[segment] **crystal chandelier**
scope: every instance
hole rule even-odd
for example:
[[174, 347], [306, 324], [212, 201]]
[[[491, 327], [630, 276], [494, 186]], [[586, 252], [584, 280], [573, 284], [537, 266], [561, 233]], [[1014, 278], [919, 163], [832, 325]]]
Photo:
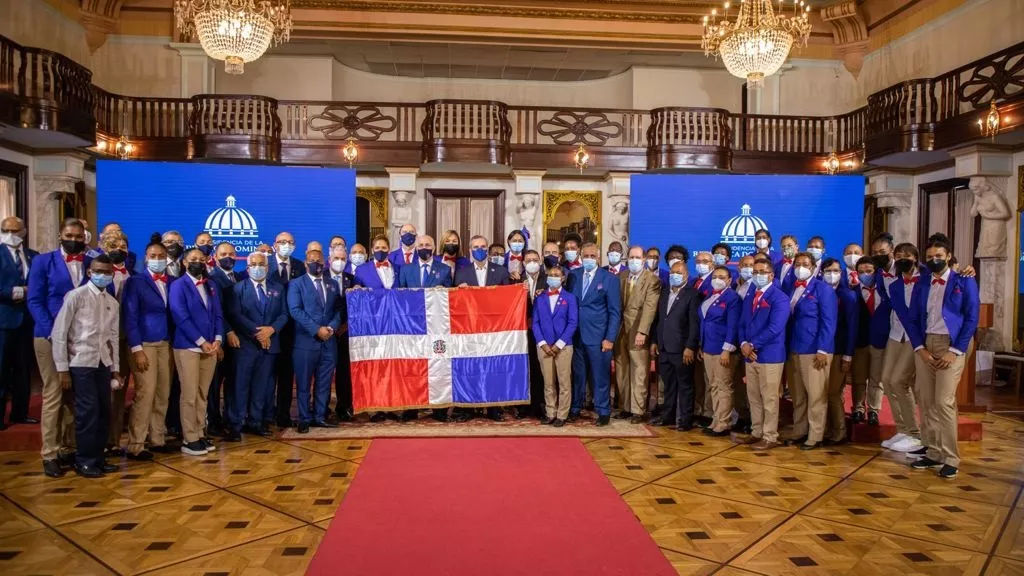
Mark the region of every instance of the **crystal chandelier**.
[[290, 10], [290, 0], [176, 0], [174, 6], [177, 25], [185, 37], [197, 36], [205, 52], [212, 58], [225, 61], [225, 71], [230, 74], [243, 74], [245, 62], [251, 62], [261, 57], [271, 44], [277, 45], [288, 41], [292, 24]]
[[730, 1], [724, 3], [724, 13], [720, 16], [717, 9], [712, 9], [710, 16], [703, 17], [704, 29], [701, 42], [706, 56], [714, 54], [720, 56], [730, 74], [745, 79], [752, 86], [758, 86], [764, 78], [777, 72], [787, 58], [793, 44], [806, 45], [812, 27], [808, 19], [810, 8], [803, 0], [792, 0], [792, 12], [788, 17], [784, 14], [789, 8], [784, 8], [783, 0], [778, 0], [778, 10], [773, 9], [771, 0], [742, 0], [735, 21], [729, 22]]

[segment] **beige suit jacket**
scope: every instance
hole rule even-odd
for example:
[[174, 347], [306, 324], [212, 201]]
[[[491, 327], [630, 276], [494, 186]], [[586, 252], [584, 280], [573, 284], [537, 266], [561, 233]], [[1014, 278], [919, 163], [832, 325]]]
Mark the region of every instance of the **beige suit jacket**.
[[628, 269], [624, 269], [619, 275], [622, 304], [622, 327], [620, 331], [620, 339], [626, 339], [627, 344], [631, 344], [638, 332], [649, 336], [651, 326], [657, 315], [657, 309], [661, 288], [661, 282], [657, 275], [646, 269], [641, 272], [632, 290], [628, 288], [630, 273]]

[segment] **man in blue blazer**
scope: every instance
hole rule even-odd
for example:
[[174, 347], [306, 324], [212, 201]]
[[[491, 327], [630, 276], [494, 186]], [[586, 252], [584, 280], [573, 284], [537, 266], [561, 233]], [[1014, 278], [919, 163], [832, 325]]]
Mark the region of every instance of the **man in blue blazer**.
[[866, 256], [859, 259], [856, 265], [858, 276], [858, 284], [853, 290], [857, 294], [859, 311], [857, 341], [852, 370], [852, 387], [853, 411], [851, 418], [854, 423], [862, 422], [866, 419], [870, 425], [879, 425], [878, 413], [881, 409], [882, 389], [882, 373], [883, 357], [890, 330], [890, 311], [887, 298], [883, 298], [884, 284], [881, 276], [878, 272], [873, 258]]
[[[294, 347], [295, 333], [294, 323], [289, 319], [285, 327], [280, 333], [280, 345], [284, 353], [277, 355], [275, 362], [276, 391], [275, 418], [278, 427], [282, 429], [294, 425], [291, 416], [291, 408], [293, 392], [294, 369], [291, 351]], [[290, 232], [281, 232], [275, 237], [274, 250], [267, 263], [269, 280], [282, 286], [286, 292], [290, 281], [305, 275], [306, 271], [302, 261], [292, 256], [295, 249], [295, 240]]]
[[834, 355], [829, 371], [827, 388], [827, 399], [828, 407], [823, 443], [828, 444], [844, 444], [847, 440], [845, 421], [844, 389], [847, 375], [852, 371], [854, 357], [859, 331], [860, 307], [861, 299], [855, 290], [860, 288], [859, 282], [853, 287], [843, 282], [847, 275], [839, 261], [833, 258], [825, 258], [822, 263], [822, 281], [832, 287], [835, 291], [838, 308], [836, 323]]
[[572, 397], [572, 377], [573, 341], [578, 325], [578, 305], [574, 295], [561, 289], [564, 272], [560, 267], [553, 267], [546, 277], [547, 289], [538, 295], [534, 303], [532, 329], [538, 350], [539, 363], [544, 382], [544, 394], [545, 418], [542, 423], [560, 427], [564, 426], [569, 414]]
[[574, 421], [579, 418], [585, 400], [586, 384], [588, 378], [594, 383], [594, 402], [598, 426], [606, 426], [610, 419], [610, 373], [613, 345], [620, 328], [621, 313], [620, 280], [606, 270], [598, 268], [599, 249], [595, 243], [585, 243], [582, 248], [582, 265], [569, 273], [568, 289], [579, 303], [579, 328], [573, 342], [573, 396], [568, 421]]
[[775, 280], [784, 290], [788, 294], [792, 293], [792, 284], [795, 280], [793, 266], [795, 257], [799, 250], [799, 243], [795, 236], [787, 234], [782, 236], [780, 244], [782, 249], [782, 258], [778, 259], [773, 265], [773, 273]]
[[705, 378], [712, 401], [712, 423], [704, 432], [711, 436], [725, 436], [729, 434], [733, 409], [733, 373], [738, 362], [737, 347], [738, 326], [741, 309], [741, 299], [731, 287], [732, 280], [730, 270], [724, 266], [715, 266], [708, 281], [711, 291], [700, 305], [700, 338]]
[[274, 392], [273, 369], [276, 356], [281, 353], [280, 334], [288, 320], [287, 305], [284, 287], [268, 279], [267, 256], [254, 251], [247, 258], [247, 277], [232, 286], [232, 297], [227, 300], [226, 316], [240, 342], [235, 365], [236, 372], [232, 397], [228, 407], [228, 430], [224, 440], [232, 442], [241, 441], [241, 431], [266, 436], [271, 434], [265, 424], [272, 419]]
[[30, 267], [27, 288], [27, 307], [34, 321], [33, 343], [35, 354], [43, 383], [41, 421], [42, 447], [41, 451], [45, 475], [56, 478], [63, 475], [58, 458], [62, 449], [73, 450], [75, 445], [72, 395], [63, 391], [53, 358], [50, 337], [54, 321], [63, 303], [64, 296], [73, 289], [88, 282], [86, 271], [91, 259], [85, 256], [85, 229], [80, 221], [70, 218], [63, 222], [59, 239], [60, 247], [56, 250], [35, 257]]
[[[212, 435], [222, 435], [227, 432], [226, 426], [233, 394], [234, 379], [236, 372], [236, 353], [241, 343], [229, 320], [225, 325], [225, 345], [223, 358], [218, 362], [214, 377], [210, 387], [207, 406], [208, 429]], [[226, 313], [228, 302], [233, 296], [234, 284], [246, 280], [248, 276], [246, 270], [236, 272], [237, 255], [235, 247], [229, 242], [221, 242], [215, 246], [213, 256], [216, 264], [209, 270], [209, 277], [219, 290], [222, 310]], [[223, 391], [223, 404], [220, 402]]]
[[977, 285], [973, 278], [965, 278], [950, 269], [948, 264], [951, 250], [945, 235], [937, 234], [930, 239], [926, 254], [926, 264], [930, 273], [926, 281], [918, 283], [920, 292], [913, 301], [907, 331], [915, 350], [916, 390], [921, 397], [925, 434], [923, 438], [927, 450], [925, 455], [910, 466], [916, 469], [938, 468], [938, 476], [948, 479], [956, 477], [960, 461], [957, 443], [957, 405], [956, 392], [978, 323], [980, 303]]
[[768, 450], [778, 446], [779, 388], [786, 357], [786, 329], [790, 311], [789, 297], [774, 283], [774, 275], [770, 260], [755, 259], [752, 279], [755, 289], [749, 290], [742, 306], [738, 334], [741, 343], [740, 350], [746, 361], [747, 390], [752, 422], [752, 433], [745, 443], [751, 444], [754, 450]]
[[39, 254], [23, 245], [26, 234], [24, 223], [19, 217], [11, 216], [0, 222], [0, 299], [0, 430], [5, 429], [6, 404], [9, 398], [11, 403], [11, 423], [39, 423], [36, 419], [29, 417], [28, 412], [30, 393], [30, 364], [27, 360], [32, 354], [32, 323], [26, 304], [28, 274], [32, 260]]
[[396, 288], [399, 281], [398, 269], [388, 260], [390, 248], [389, 242], [385, 236], [379, 234], [371, 243], [372, 253], [372, 258], [365, 264], [357, 268], [353, 273], [357, 286], [373, 289], [389, 289]]
[[181, 389], [180, 402], [180, 413], [183, 438], [182, 453], [200, 457], [215, 447], [205, 434], [207, 393], [212, 380], [218, 358], [223, 354], [222, 347], [224, 328], [223, 314], [221, 309], [219, 291], [207, 278], [207, 257], [198, 248], [187, 251], [184, 258], [185, 274], [171, 284], [169, 302], [172, 319], [174, 323], [173, 352]]
[[413, 263], [416, 258], [417, 232], [415, 226], [409, 222], [401, 226], [399, 233], [399, 247], [389, 253], [388, 259], [396, 271], [399, 271], [404, 265]]
[[[298, 406], [298, 433], [308, 433], [310, 425], [316, 427], [336, 427], [326, 421], [330, 396], [330, 389], [336, 365], [336, 343], [333, 339], [341, 324], [341, 309], [345, 300], [340, 299], [338, 286], [329, 278], [324, 277], [324, 264], [322, 252], [310, 249], [306, 254], [305, 267], [308, 274], [295, 280], [289, 288], [287, 297], [290, 314], [296, 324], [296, 337], [293, 358], [296, 374], [296, 394]], [[313, 408], [310, 412], [310, 394], [312, 388], [313, 394]]]
[[921, 398], [915, 389], [915, 356], [910, 334], [912, 320], [911, 313], [915, 301], [921, 298], [921, 289], [928, 280], [928, 270], [919, 264], [919, 250], [914, 244], [900, 243], [893, 250], [892, 274], [883, 269], [883, 283], [888, 282], [886, 301], [891, 310], [890, 317], [890, 331], [885, 350], [882, 373], [883, 386], [896, 426], [897, 434], [882, 443], [883, 447], [898, 452], [922, 452], [923, 448], [921, 439], [925, 426], [918, 419]]

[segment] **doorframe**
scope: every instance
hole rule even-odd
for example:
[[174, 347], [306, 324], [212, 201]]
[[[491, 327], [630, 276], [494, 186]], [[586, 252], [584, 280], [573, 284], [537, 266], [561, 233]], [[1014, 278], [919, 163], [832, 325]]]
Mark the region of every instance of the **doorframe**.
[[[496, 242], [504, 244], [505, 208], [505, 189], [448, 189], [426, 188], [426, 233], [434, 237], [437, 244], [442, 243], [437, 234], [444, 231], [436, 231], [436, 200], [440, 198], [490, 198], [496, 200], [495, 219], [495, 230], [500, 231], [501, 237], [489, 239], [492, 244]], [[462, 211], [460, 227], [465, 230], [469, 230], [468, 211]], [[468, 238], [460, 238], [460, 252], [465, 250]]]
[[[952, 178], [919, 185], [918, 196], [918, 246], [920, 253], [920, 259], [924, 259], [928, 235], [928, 220], [930, 196], [945, 192], [949, 193], [947, 216], [948, 237], [952, 248], [956, 248], [958, 241], [967, 242], [972, 246], [976, 246], [980, 235], [980, 217], [975, 217], [974, 238], [966, 239], [958, 239], [956, 235], [956, 191], [969, 187], [969, 178]], [[969, 264], [978, 269], [981, 262], [975, 257], [971, 262], [960, 262], [961, 267]]]
[[26, 230], [30, 227], [28, 195], [28, 166], [0, 159], [0, 175], [14, 179], [15, 214], [23, 220]]

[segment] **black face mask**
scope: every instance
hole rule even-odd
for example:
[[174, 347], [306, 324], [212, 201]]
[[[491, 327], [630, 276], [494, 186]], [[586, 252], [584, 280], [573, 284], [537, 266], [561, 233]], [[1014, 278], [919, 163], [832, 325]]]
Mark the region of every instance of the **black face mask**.
[[876, 268], [887, 270], [889, 266], [890, 262], [890, 255], [876, 255], [871, 258]]
[[211, 255], [213, 251], [213, 246], [211, 245], [200, 245], [196, 247], [202, 252], [204, 256], [208, 256], [207, 257]]
[[895, 269], [898, 274], [906, 274], [911, 273], [914, 268], [915, 264], [914, 260], [906, 258], [902, 258], [895, 261]]
[[206, 276], [207, 272], [206, 263], [204, 262], [192, 262], [187, 265], [187, 270], [190, 275], [196, 278], [202, 278]]
[[171, 259], [176, 259], [180, 257], [183, 251], [183, 246], [178, 243], [172, 243], [171, 245], [166, 247], [168, 255]]
[[428, 248], [417, 249], [417, 255], [420, 260], [425, 261], [429, 260], [433, 255], [433, 250]]
[[926, 264], [930, 272], [934, 274], [942, 274], [948, 266], [948, 261], [941, 259], [931, 259]]
[[320, 277], [323, 272], [324, 266], [322, 262], [307, 262], [306, 265], [307, 272], [311, 275], [315, 277]]
[[64, 252], [70, 255], [76, 255], [84, 251], [86, 245], [84, 241], [76, 240], [62, 240], [60, 242]]
[[112, 263], [120, 265], [120, 264], [124, 263], [127, 257], [127, 253], [122, 250], [114, 250], [107, 253]]
[[218, 264], [223, 270], [228, 271], [232, 271], [234, 268], [236, 263], [235, 258], [228, 256], [218, 259]]
[[557, 266], [559, 262], [559, 257], [556, 255], [549, 255], [544, 257], [544, 263], [547, 268], [551, 268]]
[[443, 248], [444, 253], [450, 256], [455, 256], [458, 252], [459, 248], [459, 244], [453, 244], [449, 243], [444, 245]]

